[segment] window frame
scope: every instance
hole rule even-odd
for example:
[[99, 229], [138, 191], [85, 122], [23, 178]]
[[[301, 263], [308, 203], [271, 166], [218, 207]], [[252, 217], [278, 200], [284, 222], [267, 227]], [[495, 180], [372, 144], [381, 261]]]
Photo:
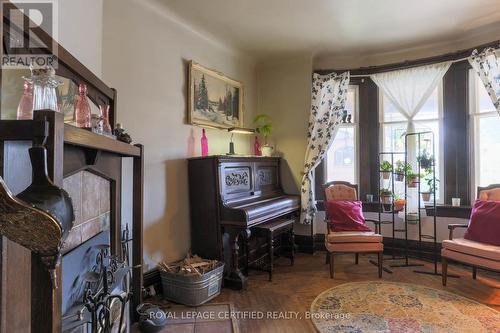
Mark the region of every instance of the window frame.
[[[413, 120], [414, 125], [431, 121], [438, 121], [439, 133], [439, 137], [437, 138], [437, 145], [439, 153], [439, 167], [436, 171], [439, 181], [444, 180], [445, 173], [444, 168], [444, 83], [442, 78], [437, 87], [438, 91], [438, 116], [437, 118]], [[378, 90], [379, 98], [379, 106], [378, 104], [379, 112], [379, 151], [384, 153], [384, 145], [385, 125], [403, 124], [407, 124], [409, 120], [401, 121], [384, 121], [384, 92], [380, 89]], [[443, 182], [440, 182], [439, 191], [439, 198], [436, 199], [436, 203], [441, 204], [445, 203], [445, 191]]]
[[[360, 175], [360, 165], [359, 142], [359, 86], [355, 84], [349, 84], [348, 90], [354, 90], [355, 97], [354, 100], [354, 123], [348, 124], [339, 124], [339, 128], [354, 128], [354, 141], [355, 171], [355, 179], [354, 184], [357, 184], [359, 187]], [[322, 163], [323, 173], [325, 182], [329, 182], [328, 169], [328, 158], [330, 157], [327, 152], [325, 156], [325, 163]]]
[[472, 67], [469, 71], [469, 111], [468, 115], [470, 119], [469, 124], [470, 128], [469, 129], [470, 134], [469, 138], [470, 146], [470, 165], [472, 177], [470, 181], [471, 185], [471, 198], [475, 198], [477, 195], [476, 191], [477, 187], [480, 183], [480, 149], [478, 149], [480, 145], [480, 139], [478, 134], [479, 120], [483, 118], [498, 117], [498, 113], [496, 110], [485, 112], [480, 112], [479, 101], [479, 86], [482, 82]]

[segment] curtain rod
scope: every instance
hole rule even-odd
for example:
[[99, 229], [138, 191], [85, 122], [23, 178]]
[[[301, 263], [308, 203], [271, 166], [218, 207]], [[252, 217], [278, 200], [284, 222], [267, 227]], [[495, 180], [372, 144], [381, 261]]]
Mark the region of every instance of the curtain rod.
[[[337, 70], [316, 70], [315, 73], [324, 74], [335, 72], [339, 73], [347, 71], [357, 73], [355, 72], [368, 73], [366, 74], [351, 74], [350, 77], [355, 78], [366, 78], [377, 73], [388, 72], [433, 64], [448, 62], [455, 63], [463, 61], [471, 57], [472, 50], [479, 50], [483, 51], [490, 48], [495, 50], [496, 52], [500, 51], [499, 44], [500, 44], [500, 40], [468, 49], [458, 51], [453, 54], [451, 53], [439, 56], [413, 60], [409, 60], [399, 63], [388, 64], [351, 69]], [[453, 59], [454, 55], [460, 58]]]
[[[469, 58], [470, 56], [466, 57], [465, 57], [453, 60], [438, 62], [435, 64], [449, 62], [454, 63], [463, 61]], [[375, 73], [371, 74], [366, 74], [350, 75], [351, 78], [361, 77], [362, 78], [369, 77], [372, 75], [377, 74]], [[412, 67], [426, 66], [424, 65], [416, 65]], [[395, 69], [394, 71], [398, 70], [399, 69]]]

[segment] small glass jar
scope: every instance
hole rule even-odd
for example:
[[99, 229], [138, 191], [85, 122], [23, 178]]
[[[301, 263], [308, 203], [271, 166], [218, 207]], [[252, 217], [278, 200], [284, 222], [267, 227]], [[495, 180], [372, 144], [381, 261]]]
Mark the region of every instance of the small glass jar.
[[103, 134], [111, 135], [112, 134], [112, 130], [109, 121], [109, 105], [104, 104], [99, 106], [100, 111], [100, 115], [102, 119], [102, 128]]

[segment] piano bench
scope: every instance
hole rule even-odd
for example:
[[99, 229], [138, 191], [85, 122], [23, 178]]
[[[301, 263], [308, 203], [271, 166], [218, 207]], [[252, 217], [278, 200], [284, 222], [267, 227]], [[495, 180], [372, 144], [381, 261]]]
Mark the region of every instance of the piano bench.
[[[280, 236], [287, 235], [287, 247], [289, 250], [288, 257], [291, 261], [292, 267], [294, 263], [294, 253], [295, 251], [293, 225], [295, 221], [294, 219], [276, 219], [256, 226], [252, 228], [252, 233], [257, 237], [266, 237], [268, 248], [268, 256], [269, 260], [267, 265], [267, 269], [262, 269], [269, 272], [269, 281], [272, 281], [272, 277], [274, 265], [275, 246], [275, 239]], [[280, 246], [280, 253], [284, 247]]]

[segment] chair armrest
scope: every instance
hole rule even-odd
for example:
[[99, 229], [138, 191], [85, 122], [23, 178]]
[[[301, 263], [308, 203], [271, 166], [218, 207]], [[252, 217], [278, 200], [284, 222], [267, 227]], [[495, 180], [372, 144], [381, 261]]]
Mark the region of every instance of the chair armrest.
[[365, 219], [365, 222], [371, 222], [375, 224], [375, 233], [377, 233], [377, 234], [381, 232], [381, 226], [380, 228], [381, 224], [381, 221], [372, 219]]
[[452, 240], [453, 238], [453, 233], [456, 228], [467, 228], [468, 226], [468, 224], [448, 224], [449, 234], [449, 239]]

